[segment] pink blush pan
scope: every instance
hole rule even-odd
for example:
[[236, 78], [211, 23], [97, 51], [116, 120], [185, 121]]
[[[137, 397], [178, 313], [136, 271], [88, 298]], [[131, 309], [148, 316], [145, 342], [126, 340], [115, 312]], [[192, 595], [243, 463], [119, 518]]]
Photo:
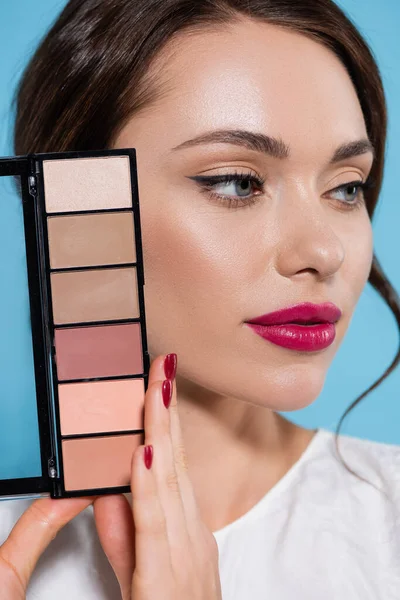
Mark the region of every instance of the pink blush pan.
[[61, 432], [62, 436], [116, 431], [139, 430], [143, 429], [144, 417], [144, 379], [133, 379], [63, 384], [59, 385], [59, 401]]
[[96, 378], [102, 378], [138, 374], [143, 373], [143, 363], [141, 347], [141, 335], [139, 322], [128, 324], [58, 329], [55, 332], [55, 342], [57, 362], [58, 377], [60, 381]]
[[143, 434], [131, 435], [109, 436], [62, 440], [62, 447], [65, 489], [69, 491], [125, 486], [130, 485], [131, 465], [132, 455], [137, 447], [143, 443]]

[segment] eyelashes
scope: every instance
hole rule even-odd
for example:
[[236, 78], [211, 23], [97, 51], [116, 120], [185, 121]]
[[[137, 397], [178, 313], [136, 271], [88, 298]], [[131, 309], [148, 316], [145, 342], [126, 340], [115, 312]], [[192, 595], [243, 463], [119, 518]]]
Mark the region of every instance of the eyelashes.
[[[263, 193], [263, 187], [265, 180], [258, 177], [258, 176], [247, 173], [240, 173], [236, 172], [212, 176], [202, 176], [188, 177], [200, 185], [200, 191], [209, 195], [211, 199], [223, 204], [229, 208], [244, 206], [251, 206], [257, 202], [256, 197]], [[235, 197], [217, 193], [213, 190], [216, 186], [223, 184], [227, 187], [232, 183], [238, 183], [245, 187], [250, 183], [259, 190], [259, 194], [253, 194], [250, 196], [240, 196]]]
[[340, 201], [345, 207], [348, 210], [359, 208], [365, 204], [365, 199], [364, 194], [365, 190], [372, 189], [374, 186], [374, 182], [372, 177], [368, 177], [365, 182], [359, 181], [354, 181], [344, 184], [333, 189], [332, 192], [345, 191], [351, 188], [356, 188], [356, 196], [353, 201], [349, 202], [344, 201]]
[[[265, 180], [253, 174], [236, 172], [212, 176], [200, 176], [188, 177], [199, 185], [201, 193], [206, 193], [210, 199], [229, 208], [248, 207], [257, 203], [257, 197], [263, 194], [263, 188]], [[357, 180], [346, 183], [331, 190], [326, 193], [345, 193], [350, 189], [356, 189], [355, 194], [357, 195], [351, 201], [337, 200], [344, 210], [353, 210], [360, 207], [365, 204], [364, 194], [365, 190], [374, 188], [374, 180], [369, 176], [365, 182]], [[227, 195], [215, 192], [213, 189], [222, 184], [224, 188], [228, 188], [232, 183], [241, 185], [238, 196]], [[249, 195], [241, 194], [241, 192], [246, 192], [246, 188], [250, 185], [252, 188], [256, 188], [256, 192]]]

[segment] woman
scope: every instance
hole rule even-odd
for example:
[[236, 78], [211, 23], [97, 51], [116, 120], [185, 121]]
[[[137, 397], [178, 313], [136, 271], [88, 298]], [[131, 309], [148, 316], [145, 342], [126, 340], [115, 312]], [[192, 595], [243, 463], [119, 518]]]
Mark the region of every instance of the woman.
[[[396, 598], [400, 587], [400, 447], [341, 436], [340, 445], [349, 466], [344, 466], [335, 453], [335, 437], [328, 431], [299, 427], [278, 413], [308, 407], [321, 392], [328, 368], [343, 339], [361, 292], [369, 279], [400, 320], [397, 296], [374, 258], [371, 221], [382, 181], [386, 127], [385, 101], [378, 69], [368, 48], [352, 24], [331, 0], [219, 0], [138, 0], [71, 0], [34, 56], [19, 88], [15, 140], [16, 153], [132, 147], [137, 148], [146, 284], [145, 289], [149, 347], [153, 361], [145, 406], [145, 442], [154, 452], [138, 448], [132, 462], [133, 510], [124, 496], [69, 500], [3, 503], [1, 507], [2, 546], [0, 579], [6, 600], [24, 597], [30, 576], [27, 598], [168, 600], [349, 599]], [[170, 408], [162, 406], [163, 379], [175, 380]], [[266, 322], [265, 312], [274, 323], [301, 321], [300, 325], [260, 326], [256, 321]], [[300, 304], [299, 313], [269, 315]], [[398, 363], [398, 355], [386, 374]]]

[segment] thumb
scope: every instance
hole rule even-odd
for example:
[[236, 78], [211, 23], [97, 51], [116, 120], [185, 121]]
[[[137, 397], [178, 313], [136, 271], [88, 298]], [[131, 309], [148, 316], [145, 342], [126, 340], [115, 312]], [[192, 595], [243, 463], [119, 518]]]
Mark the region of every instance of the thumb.
[[133, 519], [131, 506], [125, 495], [112, 495], [98, 497], [94, 503], [94, 514], [96, 526], [100, 541], [104, 551], [113, 569], [119, 584], [123, 600], [130, 600], [133, 573], [135, 565], [135, 529]]
[[60, 530], [65, 525], [94, 501], [94, 498], [79, 498], [54, 500], [50, 498], [42, 498], [33, 502], [16, 523], [9, 536], [0, 549], [0, 587], [4, 595], [2, 597], [12, 600], [25, 600], [27, 586], [38, 561], [44, 551]]

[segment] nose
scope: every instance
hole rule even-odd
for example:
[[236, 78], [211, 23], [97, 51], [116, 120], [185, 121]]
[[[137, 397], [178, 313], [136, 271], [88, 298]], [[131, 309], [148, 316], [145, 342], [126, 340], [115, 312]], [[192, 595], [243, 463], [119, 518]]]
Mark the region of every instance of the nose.
[[284, 209], [280, 212], [279, 223], [280, 234], [278, 243], [276, 247], [276, 269], [282, 276], [290, 278], [302, 276], [310, 273], [319, 280], [323, 280], [329, 278], [339, 270], [345, 258], [345, 252], [343, 244], [338, 234], [332, 227], [332, 221], [329, 217], [331, 209], [322, 203], [319, 197], [312, 197], [307, 193], [307, 200], [300, 198], [295, 199], [286, 205]]

